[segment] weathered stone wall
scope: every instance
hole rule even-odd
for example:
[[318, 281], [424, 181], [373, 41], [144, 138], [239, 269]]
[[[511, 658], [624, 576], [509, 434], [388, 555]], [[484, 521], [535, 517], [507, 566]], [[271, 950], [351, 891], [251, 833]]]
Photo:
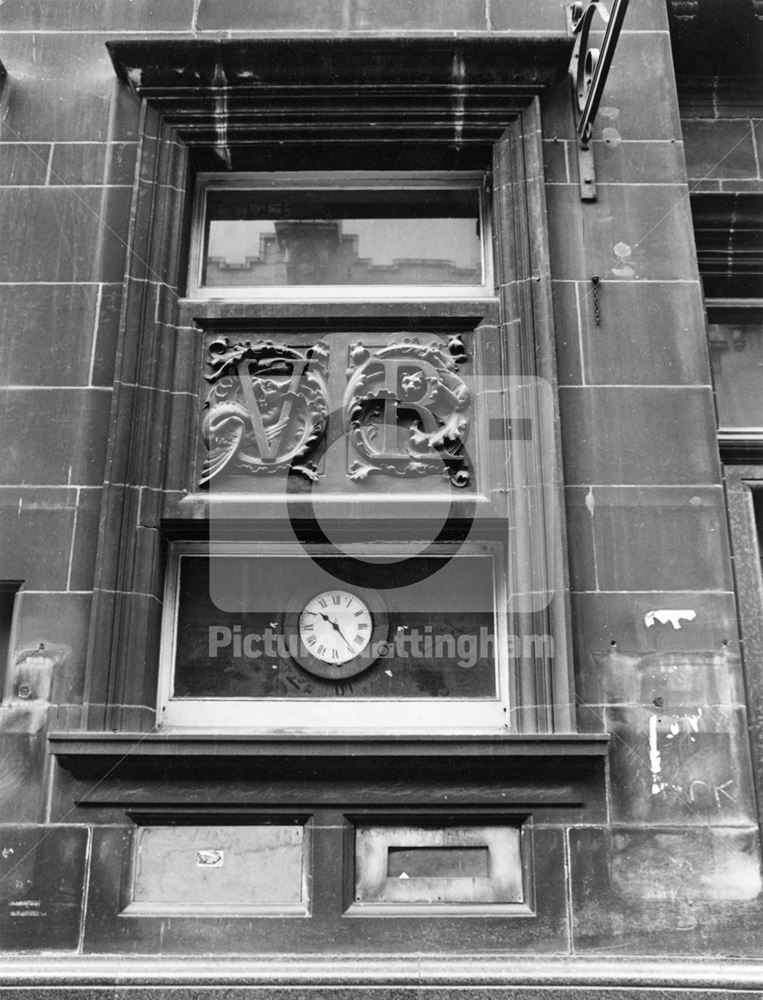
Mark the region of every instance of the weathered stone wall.
[[[574, 635], [576, 644], [580, 725], [610, 731], [609, 827], [570, 831], [574, 939], [577, 950], [616, 948], [662, 953], [709, 949], [732, 955], [753, 948], [760, 922], [755, 816], [734, 605], [700, 287], [694, 251], [682, 128], [674, 85], [667, 16], [656, 3], [630, 10], [594, 135], [599, 198], [595, 205], [580, 207], [568, 169], [575, 156], [571, 143], [555, 141], [569, 137], [569, 120], [547, 115], [548, 191], [558, 338]], [[721, 160], [720, 149], [699, 151], [697, 132], [690, 131], [693, 170], [701, 169], [701, 156]], [[599, 324], [595, 323], [593, 276], [598, 275]], [[660, 609], [689, 611], [687, 618], [655, 615]]]
[[[758, 956], [761, 948], [760, 861], [725, 511], [687, 181], [701, 181], [704, 190], [760, 190], [760, 129], [754, 143], [749, 112], [679, 117], [666, 10], [661, 0], [632, 0], [593, 138], [599, 200], [580, 202], [569, 91], [565, 81], [543, 104], [544, 142], [567, 507], [571, 615], [581, 730], [612, 732], [605, 821], [557, 830], [569, 881], [558, 888], [557, 928], [541, 949], [564, 955]], [[103, 42], [132, 34], [182, 38], [274, 33], [565, 32], [565, 9], [560, 0], [255, 0], [66, 0], [6, 0], [0, 6], [0, 56], [9, 74], [0, 94], [0, 530], [0, 580], [22, 580], [0, 724], [0, 951], [87, 953], [82, 919], [95, 866], [115, 862], [92, 851], [93, 830], [62, 810], [68, 782], [47, 754], [45, 735], [48, 706], [81, 702], [113, 376], [139, 127], [139, 104], [114, 76]], [[530, 926], [521, 950], [534, 948]]]

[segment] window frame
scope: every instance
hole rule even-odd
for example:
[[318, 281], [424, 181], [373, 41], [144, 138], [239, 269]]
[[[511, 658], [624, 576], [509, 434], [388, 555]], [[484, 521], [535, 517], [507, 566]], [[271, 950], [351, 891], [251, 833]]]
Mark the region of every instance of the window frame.
[[[331, 732], [378, 734], [390, 733], [407, 734], [422, 733], [459, 735], [506, 731], [513, 700], [507, 637], [508, 631], [506, 553], [499, 541], [468, 541], [452, 557], [490, 557], [494, 599], [493, 620], [496, 696], [470, 699], [428, 697], [414, 698], [357, 698], [345, 695], [320, 698], [172, 698], [172, 683], [175, 669], [181, 563], [182, 557], [224, 555], [243, 558], [262, 556], [304, 558], [304, 551], [287, 542], [224, 541], [214, 542], [177, 541], [171, 545], [166, 576], [165, 605], [158, 690], [157, 727], [166, 732], [188, 732], [200, 729], [213, 729], [256, 736], [279, 731], [299, 732], [307, 735]], [[374, 555], [405, 556], [405, 542], [374, 544]], [[368, 544], [358, 543], [343, 546], [349, 555], [368, 555]], [[268, 724], [253, 724], [252, 717], [265, 709]], [[321, 556], [320, 546], [310, 546], [306, 554]], [[443, 555], [453, 554], [447, 543], [439, 547]]]
[[[763, 425], [747, 427], [724, 427], [719, 420], [718, 431], [719, 446], [724, 457], [734, 458], [735, 453], [740, 453], [744, 461], [763, 460]], [[753, 311], [759, 315], [763, 314], [763, 298], [708, 298], [705, 303], [708, 326], [714, 324], [713, 315], [716, 311], [733, 309], [742, 311], [747, 310]], [[712, 348], [708, 340], [708, 346], [711, 353], [711, 370], [712, 368]], [[715, 409], [720, 410], [719, 399]], [[715, 374], [713, 370], [713, 378], [715, 384]]]
[[[436, 315], [476, 325], [490, 308], [498, 309], [499, 348], [495, 369], [549, 381], [557, 399], [552, 298], [539, 97], [553, 84], [570, 47], [568, 39], [487, 44], [478, 39], [351, 39], [339, 46], [331, 39], [285, 39], [216, 42], [213, 51], [198, 40], [180, 41], [169, 52], [164, 41], [119, 41], [107, 45], [120, 77], [141, 99], [140, 141], [119, 338], [83, 702], [58, 707], [48, 737], [68, 767], [104, 766], [133, 734], [143, 734], [135, 761], [208, 753], [209, 738], [173, 740], [155, 732], [159, 656], [167, 550], [172, 540], [205, 537], [208, 502], [191, 485], [198, 438], [199, 377], [203, 329], [253, 321], [262, 329], [273, 329], [273, 303], [184, 299], [193, 174], [226, 164], [235, 170], [277, 164], [357, 165], [378, 150], [380, 167], [421, 164], [492, 172], [495, 227], [495, 296], [450, 299], [384, 301], [385, 323], [404, 321], [420, 332]], [[555, 404], [555, 448], [542, 456], [543, 479], [558, 498], [551, 521], [543, 510], [521, 524], [523, 559], [513, 566], [512, 592], [534, 593], [533, 565], [545, 565], [555, 595], [534, 631], [553, 635], [555, 658], [536, 658], [534, 669], [522, 672], [510, 731], [458, 744], [473, 749], [490, 745], [490, 754], [542, 756], [591, 757], [607, 752], [604, 734], [577, 734], [558, 411]], [[379, 302], [354, 301], [284, 304], [285, 321], [348, 322], [380, 316]], [[377, 741], [385, 756], [438, 757], [446, 767], [457, 740], [423, 735], [416, 740]], [[221, 732], [213, 742], [235, 745], [235, 756], [262, 756], [279, 736], [227, 741]], [[290, 741], [287, 754], [326, 756], [326, 739]], [[221, 142], [219, 73], [224, 74], [231, 113]], [[333, 755], [351, 753], [352, 740], [338, 737], [331, 746]], [[394, 87], [381, 87], [369, 77], [369, 65], [387, 81], [401, 74]], [[348, 128], [345, 99], [365, 112]], [[456, 54], [465, 72], [454, 82], [452, 68]]]
[[[189, 298], [199, 300], [226, 301], [240, 300], [269, 302], [312, 301], [423, 300], [480, 298], [495, 295], [495, 283], [492, 259], [493, 238], [486, 172], [468, 171], [416, 171], [412, 172], [374, 171], [237, 172], [201, 172], [196, 175], [187, 292]], [[202, 280], [205, 259], [206, 227], [206, 201], [209, 191], [259, 191], [292, 189], [298, 191], [364, 190], [370, 188], [393, 191], [472, 190], [478, 194], [482, 282], [455, 285], [399, 284], [281, 285], [208, 286]]]
[[[733, 572], [738, 609], [745, 691], [745, 703], [747, 707], [753, 772], [759, 788], [763, 779], [763, 651], [763, 463], [757, 464], [725, 464], [723, 468], [725, 490], [728, 510]], [[763, 796], [757, 795], [758, 824], [763, 831]], [[758, 499], [758, 510], [755, 503], [756, 495]]]

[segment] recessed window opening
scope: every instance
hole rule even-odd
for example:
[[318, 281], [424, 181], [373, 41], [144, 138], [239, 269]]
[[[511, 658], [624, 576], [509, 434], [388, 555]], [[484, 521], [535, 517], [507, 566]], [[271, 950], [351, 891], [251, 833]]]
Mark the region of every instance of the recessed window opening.
[[373, 290], [381, 297], [418, 295], [443, 296], [485, 294], [491, 285], [485, 235], [484, 176], [479, 174], [400, 175], [342, 172], [329, 175], [297, 174], [201, 175], [198, 179], [197, 213], [192, 256], [191, 295], [260, 298], [276, 293], [281, 297], [299, 297], [307, 293], [321, 297], [361, 297]]
[[763, 302], [757, 300], [721, 301], [708, 302], [708, 334], [712, 367], [717, 399], [719, 429], [722, 436], [745, 437], [763, 440], [763, 346]]

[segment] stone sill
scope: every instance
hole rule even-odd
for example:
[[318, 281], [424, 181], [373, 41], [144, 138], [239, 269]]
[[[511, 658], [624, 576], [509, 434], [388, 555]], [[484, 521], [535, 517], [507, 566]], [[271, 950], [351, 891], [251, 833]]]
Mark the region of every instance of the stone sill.
[[356, 771], [378, 772], [379, 763], [403, 765], [408, 776], [420, 771], [430, 774], [441, 772], [445, 777], [459, 764], [461, 769], [509, 772], [524, 771], [530, 763], [535, 770], [550, 765], [555, 774], [576, 770], [608, 755], [609, 734], [429, 734], [417, 736], [391, 734], [213, 734], [202, 730], [166, 733], [53, 732], [48, 735], [50, 751], [64, 768], [79, 777], [132, 774], [180, 772], [190, 766], [196, 774], [206, 761], [218, 776], [229, 770], [263, 764], [269, 777], [280, 767], [293, 771], [295, 761], [345, 768], [351, 763]]

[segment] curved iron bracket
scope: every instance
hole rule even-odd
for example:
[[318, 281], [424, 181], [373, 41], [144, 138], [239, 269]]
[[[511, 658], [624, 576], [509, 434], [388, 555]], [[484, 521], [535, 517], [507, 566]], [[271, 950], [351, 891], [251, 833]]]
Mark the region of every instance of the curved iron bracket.
[[[600, 0], [577, 0], [567, 6], [569, 30], [576, 38], [569, 69], [573, 90], [573, 103], [575, 114], [581, 199], [585, 201], [596, 201], [595, 171], [591, 137], [594, 122], [628, 5], [628, 0], [615, 0], [610, 14]], [[589, 46], [589, 35], [593, 18], [597, 12], [606, 26], [601, 49]]]

